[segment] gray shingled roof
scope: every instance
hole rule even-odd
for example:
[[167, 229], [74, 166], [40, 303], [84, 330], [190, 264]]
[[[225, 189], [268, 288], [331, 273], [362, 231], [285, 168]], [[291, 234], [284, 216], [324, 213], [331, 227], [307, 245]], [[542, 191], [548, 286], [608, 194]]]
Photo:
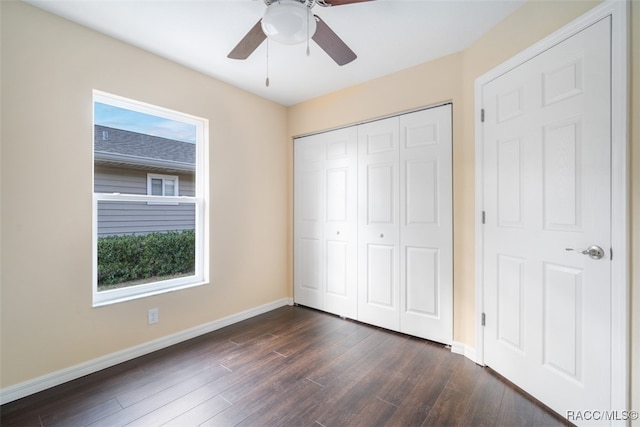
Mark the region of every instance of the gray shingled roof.
[[99, 125], [95, 125], [94, 132], [94, 155], [96, 162], [108, 163], [141, 167], [145, 166], [171, 170], [187, 170], [191, 171], [195, 169], [195, 162], [196, 148], [195, 144], [143, 134]]

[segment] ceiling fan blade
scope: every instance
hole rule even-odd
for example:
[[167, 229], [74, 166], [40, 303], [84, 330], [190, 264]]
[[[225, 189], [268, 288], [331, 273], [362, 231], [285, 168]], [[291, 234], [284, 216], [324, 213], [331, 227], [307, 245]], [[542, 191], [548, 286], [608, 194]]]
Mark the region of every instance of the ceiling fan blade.
[[317, 28], [315, 33], [312, 38], [337, 64], [341, 66], [349, 63], [356, 59], [357, 56], [319, 16], [315, 15], [317, 22]]
[[233, 59], [243, 60], [248, 58], [266, 38], [261, 26], [261, 20], [259, 20], [227, 56], [228, 58]]
[[325, 3], [331, 6], [337, 6], [349, 4], [356, 3], [371, 1], [373, 0], [324, 0], [324, 4]]

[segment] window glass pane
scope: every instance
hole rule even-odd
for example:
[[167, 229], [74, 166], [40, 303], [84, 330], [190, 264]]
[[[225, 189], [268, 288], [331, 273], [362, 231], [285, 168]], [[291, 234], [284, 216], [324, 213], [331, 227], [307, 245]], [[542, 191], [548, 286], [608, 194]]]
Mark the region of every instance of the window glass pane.
[[[150, 172], [158, 174], [181, 176], [187, 186], [195, 184], [196, 154], [196, 125], [189, 124], [99, 102], [94, 102], [94, 193], [147, 194], [147, 182], [146, 173]], [[156, 194], [154, 188], [153, 195], [163, 195], [162, 191]]]
[[151, 179], [151, 195], [160, 196], [164, 195], [163, 194], [162, 189], [162, 179]]
[[195, 205], [191, 203], [182, 203], [175, 205], [150, 205], [144, 202], [98, 201], [98, 239], [97, 247], [98, 269], [98, 292], [193, 275], [195, 271]]
[[167, 196], [176, 196], [175, 191], [175, 180], [170, 179], [166, 179], [164, 180], [165, 186], [165, 190], [164, 195]]

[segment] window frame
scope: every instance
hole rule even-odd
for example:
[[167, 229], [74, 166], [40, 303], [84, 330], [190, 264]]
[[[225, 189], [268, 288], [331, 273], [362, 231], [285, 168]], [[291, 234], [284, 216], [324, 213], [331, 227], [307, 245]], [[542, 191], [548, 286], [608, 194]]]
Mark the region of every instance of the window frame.
[[[154, 196], [152, 193], [152, 183], [153, 179], [162, 179], [162, 188], [163, 194], [165, 191], [165, 181], [173, 180], [175, 184], [174, 192], [175, 190], [175, 196], [180, 196], [179, 187], [179, 177], [176, 175], [168, 175], [152, 173], [147, 173], [147, 195]], [[178, 203], [166, 201], [155, 201], [151, 202], [147, 202], [148, 205], [178, 205]], [[163, 199], [167, 197], [171, 197], [173, 196], [168, 196], [164, 195], [154, 197], [162, 197]]]
[[147, 173], [147, 195], [152, 195], [152, 180], [157, 179], [162, 180], [162, 193], [163, 191], [162, 197], [172, 197], [165, 195], [165, 181], [174, 181], [175, 185], [174, 190], [175, 193], [174, 196], [180, 196], [179, 187], [179, 176], [175, 175], [170, 175], [151, 173]]
[[[146, 194], [95, 193], [95, 147], [92, 139], [92, 186], [93, 202], [92, 213], [93, 217], [92, 246], [93, 257], [92, 300], [93, 307], [97, 307], [208, 284], [209, 278], [208, 198], [209, 167], [208, 148], [208, 120], [165, 108], [100, 91], [94, 89], [92, 101], [92, 134], [95, 133], [95, 102], [102, 103], [193, 125], [196, 129], [196, 164], [194, 178], [195, 196], [180, 196], [178, 190], [178, 176], [154, 174], [158, 176], [176, 178], [176, 196], [154, 196]], [[189, 203], [195, 205], [195, 268], [194, 275], [98, 292], [98, 203], [102, 201], [137, 202], [145, 202], [149, 204], [178, 204]], [[150, 179], [148, 174], [148, 191]]]

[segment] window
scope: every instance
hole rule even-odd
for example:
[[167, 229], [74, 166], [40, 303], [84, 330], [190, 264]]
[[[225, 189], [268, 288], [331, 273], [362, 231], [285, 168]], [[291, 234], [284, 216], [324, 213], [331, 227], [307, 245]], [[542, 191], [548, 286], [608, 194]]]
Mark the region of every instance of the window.
[[149, 175], [149, 179], [148, 194], [158, 196], [176, 196], [178, 192], [178, 177], [165, 177], [155, 176]]
[[93, 306], [98, 306], [204, 284], [208, 281], [206, 211], [207, 184], [208, 180], [207, 149], [208, 122], [203, 119], [94, 90], [93, 192], [94, 242]]
[[152, 174], [147, 174], [147, 194], [155, 196], [179, 196], [179, 177], [175, 176]]

